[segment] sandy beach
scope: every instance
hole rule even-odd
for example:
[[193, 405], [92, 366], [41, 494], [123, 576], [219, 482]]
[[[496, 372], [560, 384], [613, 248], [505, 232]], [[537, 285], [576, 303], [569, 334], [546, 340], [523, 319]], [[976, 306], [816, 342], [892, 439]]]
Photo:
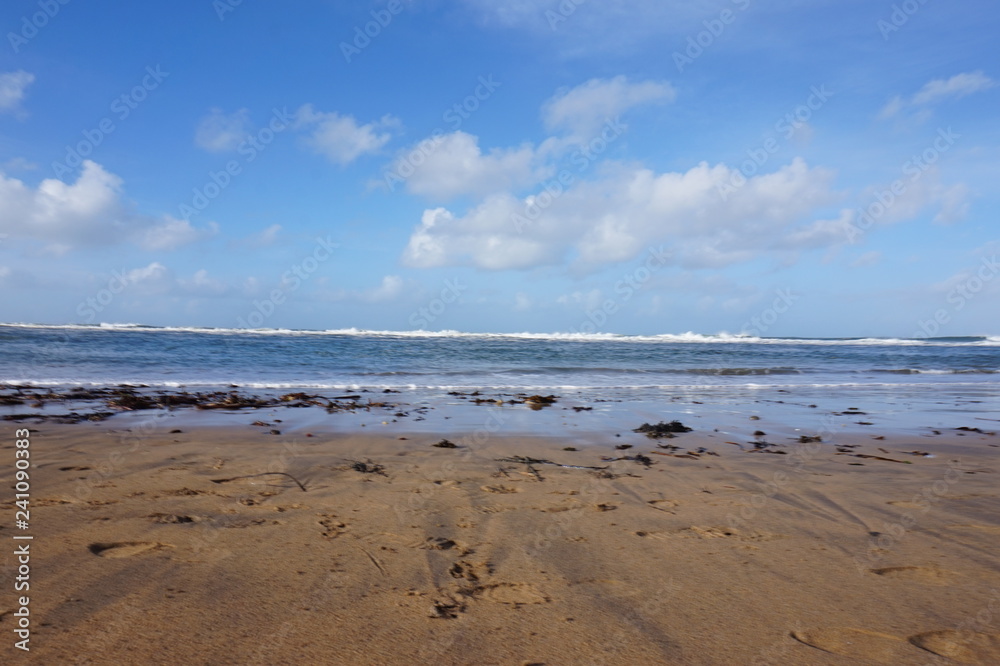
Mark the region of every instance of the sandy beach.
[[[13, 457], [15, 428], [31, 427], [32, 474], [31, 649], [24, 663], [137, 664], [988, 664], [1000, 663], [1000, 583], [997, 460], [1000, 438], [987, 429], [926, 436], [890, 432], [817, 443], [784, 438], [764, 448], [702, 429], [658, 441], [631, 432], [581, 444], [572, 437], [485, 435], [445, 449], [440, 440], [463, 441], [459, 433], [398, 435], [364, 432], [276, 434], [248, 425], [121, 428], [113, 420], [64, 426], [45, 422], [9, 424], [2, 454]], [[17, 623], [12, 595], [5, 594], [0, 625], [8, 639]], [[17, 562], [7, 548], [3, 578], [12, 580]], [[749, 425], [769, 431], [779, 426], [764, 417]], [[0, 535], [9, 541], [15, 530], [5, 520]]]

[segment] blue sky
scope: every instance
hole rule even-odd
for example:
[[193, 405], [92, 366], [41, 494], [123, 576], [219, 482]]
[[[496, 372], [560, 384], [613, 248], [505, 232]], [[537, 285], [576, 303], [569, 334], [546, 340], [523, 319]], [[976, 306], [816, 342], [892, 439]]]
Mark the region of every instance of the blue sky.
[[999, 334], [1000, 125], [999, 16], [993, 3], [716, 0], [701, 1], [494, 0], [252, 3], [233, 0], [98, 4], [71, 0], [11, 0], [0, 9], [0, 320], [43, 323], [135, 322], [153, 325], [340, 329], [659, 333], [739, 331], [770, 336], [885, 336]]

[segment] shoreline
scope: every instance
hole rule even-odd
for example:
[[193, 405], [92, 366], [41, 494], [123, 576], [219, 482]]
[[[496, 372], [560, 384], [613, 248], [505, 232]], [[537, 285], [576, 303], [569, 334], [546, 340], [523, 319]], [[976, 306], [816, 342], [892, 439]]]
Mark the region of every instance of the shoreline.
[[[964, 431], [925, 437], [904, 432], [842, 432], [823, 442], [791, 440], [794, 427], [763, 416], [744, 425], [768, 432], [766, 437], [731, 438], [694, 419], [695, 431], [657, 440], [632, 432], [517, 434], [497, 430], [465, 443], [459, 431], [386, 430], [369, 427], [310, 432], [249, 425], [259, 411], [238, 414], [242, 424], [202, 426], [173, 417], [143, 428], [141, 419], [77, 424], [7, 424], [32, 430], [32, 517], [39, 554], [32, 567], [33, 651], [51, 664], [87, 657], [91, 663], [293, 663], [310, 662], [483, 664], [714, 664], [995, 663], [1000, 653], [1000, 568], [995, 559], [1000, 435]], [[940, 654], [964, 655], [966, 662], [947, 660]], [[445, 438], [458, 448], [435, 447]]]

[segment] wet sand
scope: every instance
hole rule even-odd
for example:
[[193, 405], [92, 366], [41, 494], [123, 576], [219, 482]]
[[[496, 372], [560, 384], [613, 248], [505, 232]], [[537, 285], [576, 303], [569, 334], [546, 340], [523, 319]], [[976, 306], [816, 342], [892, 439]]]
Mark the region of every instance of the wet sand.
[[[410, 433], [273, 433], [246, 413], [246, 425], [217, 428], [176, 425], [126, 429], [111, 421], [70, 425], [8, 423], [4, 470], [12, 470], [14, 429], [32, 428], [32, 494], [31, 653], [17, 656], [27, 663], [156, 664], [1000, 664], [1000, 487], [997, 482], [1000, 435], [952, 430], [935, 437], [889, 432], [844, 435], [818, 444], [782, 437], [766, 448], [704, 429], [657, 441], [632, 433], [586, 438]], [[0, 627], [10, 644], [14, 626], [13, 557], [5, 547]], [[1, 497], [6, 514], [0, 536], [12, 544], [14, 503]], [[790, 429], [765, 418], [750, 425], [769, 432]], [[517, 456], [567, 465], [517, 462]], [[434, 447], [444, 436], [460, 448]]]

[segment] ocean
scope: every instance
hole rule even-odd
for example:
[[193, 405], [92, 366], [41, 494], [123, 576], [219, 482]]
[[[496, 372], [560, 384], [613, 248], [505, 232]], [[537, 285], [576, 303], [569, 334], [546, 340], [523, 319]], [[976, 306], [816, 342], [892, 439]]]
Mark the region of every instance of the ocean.
[[966, 337], [915, 339], [851, 339], [762, 338], [694, 334], [639, 336], [604, 334], [507, 334], [341, 330], [337, 331], [162, 328], [135, 325], [51, 326], [0, 324], [0, 383], [52, 386], [106, 386], [136, 384], [162, 388], [241, 387], [256, 389], [378, 389], [445, 390], [488, 389], [532, 392], [583, 389], [656, 390], [713, 387], [953, 387], [995, 388], [1000, 380], [1000, 337]]
[[[603, 334], [507, 334], [341, 330], [329, 331], [165, 328], [136, 325], [64, 326], [0, 324], [0, 385], [50, 388], [139, 386], [146, 391], [200, 391], [224, 389], [271, 397], [298, 390], [331, 398], [345, 392], [398, 393], [390, 398], [401, 405], [430, 407], [437, 420], [408, 419], [405, 428], [473, 427], [483, 419], [482, 411], [462, 411], [467, 399], [453, 394], [474, 392], [493, 397], [538, 394], [559, 396], [559, 408], [542, 414], [506, 410], [506, 427], [527, 431], [581, 425], [599, 430], [680, 417], [736, 425], [765, 409], [780, 420], [814, 430], [828, 429], [829, 415], [854, 406], [878, 415], [878, 425], [905, 429], [1000, 422], [1000, 337], [818, 339], [762, 338], [687, 333], [646, 336]], [[330, 418], [323, 411], [294, 410], [305, 428]], [[351, 423], [395, 426], [395, 419], [364, 413]], [[567, 421], [568, 409], [590, 409], [574, 421]], [[844, 426], [857, 430], [857, 418], [845, 420]], [[18, 406], [0, 411], [24, 411]]]

